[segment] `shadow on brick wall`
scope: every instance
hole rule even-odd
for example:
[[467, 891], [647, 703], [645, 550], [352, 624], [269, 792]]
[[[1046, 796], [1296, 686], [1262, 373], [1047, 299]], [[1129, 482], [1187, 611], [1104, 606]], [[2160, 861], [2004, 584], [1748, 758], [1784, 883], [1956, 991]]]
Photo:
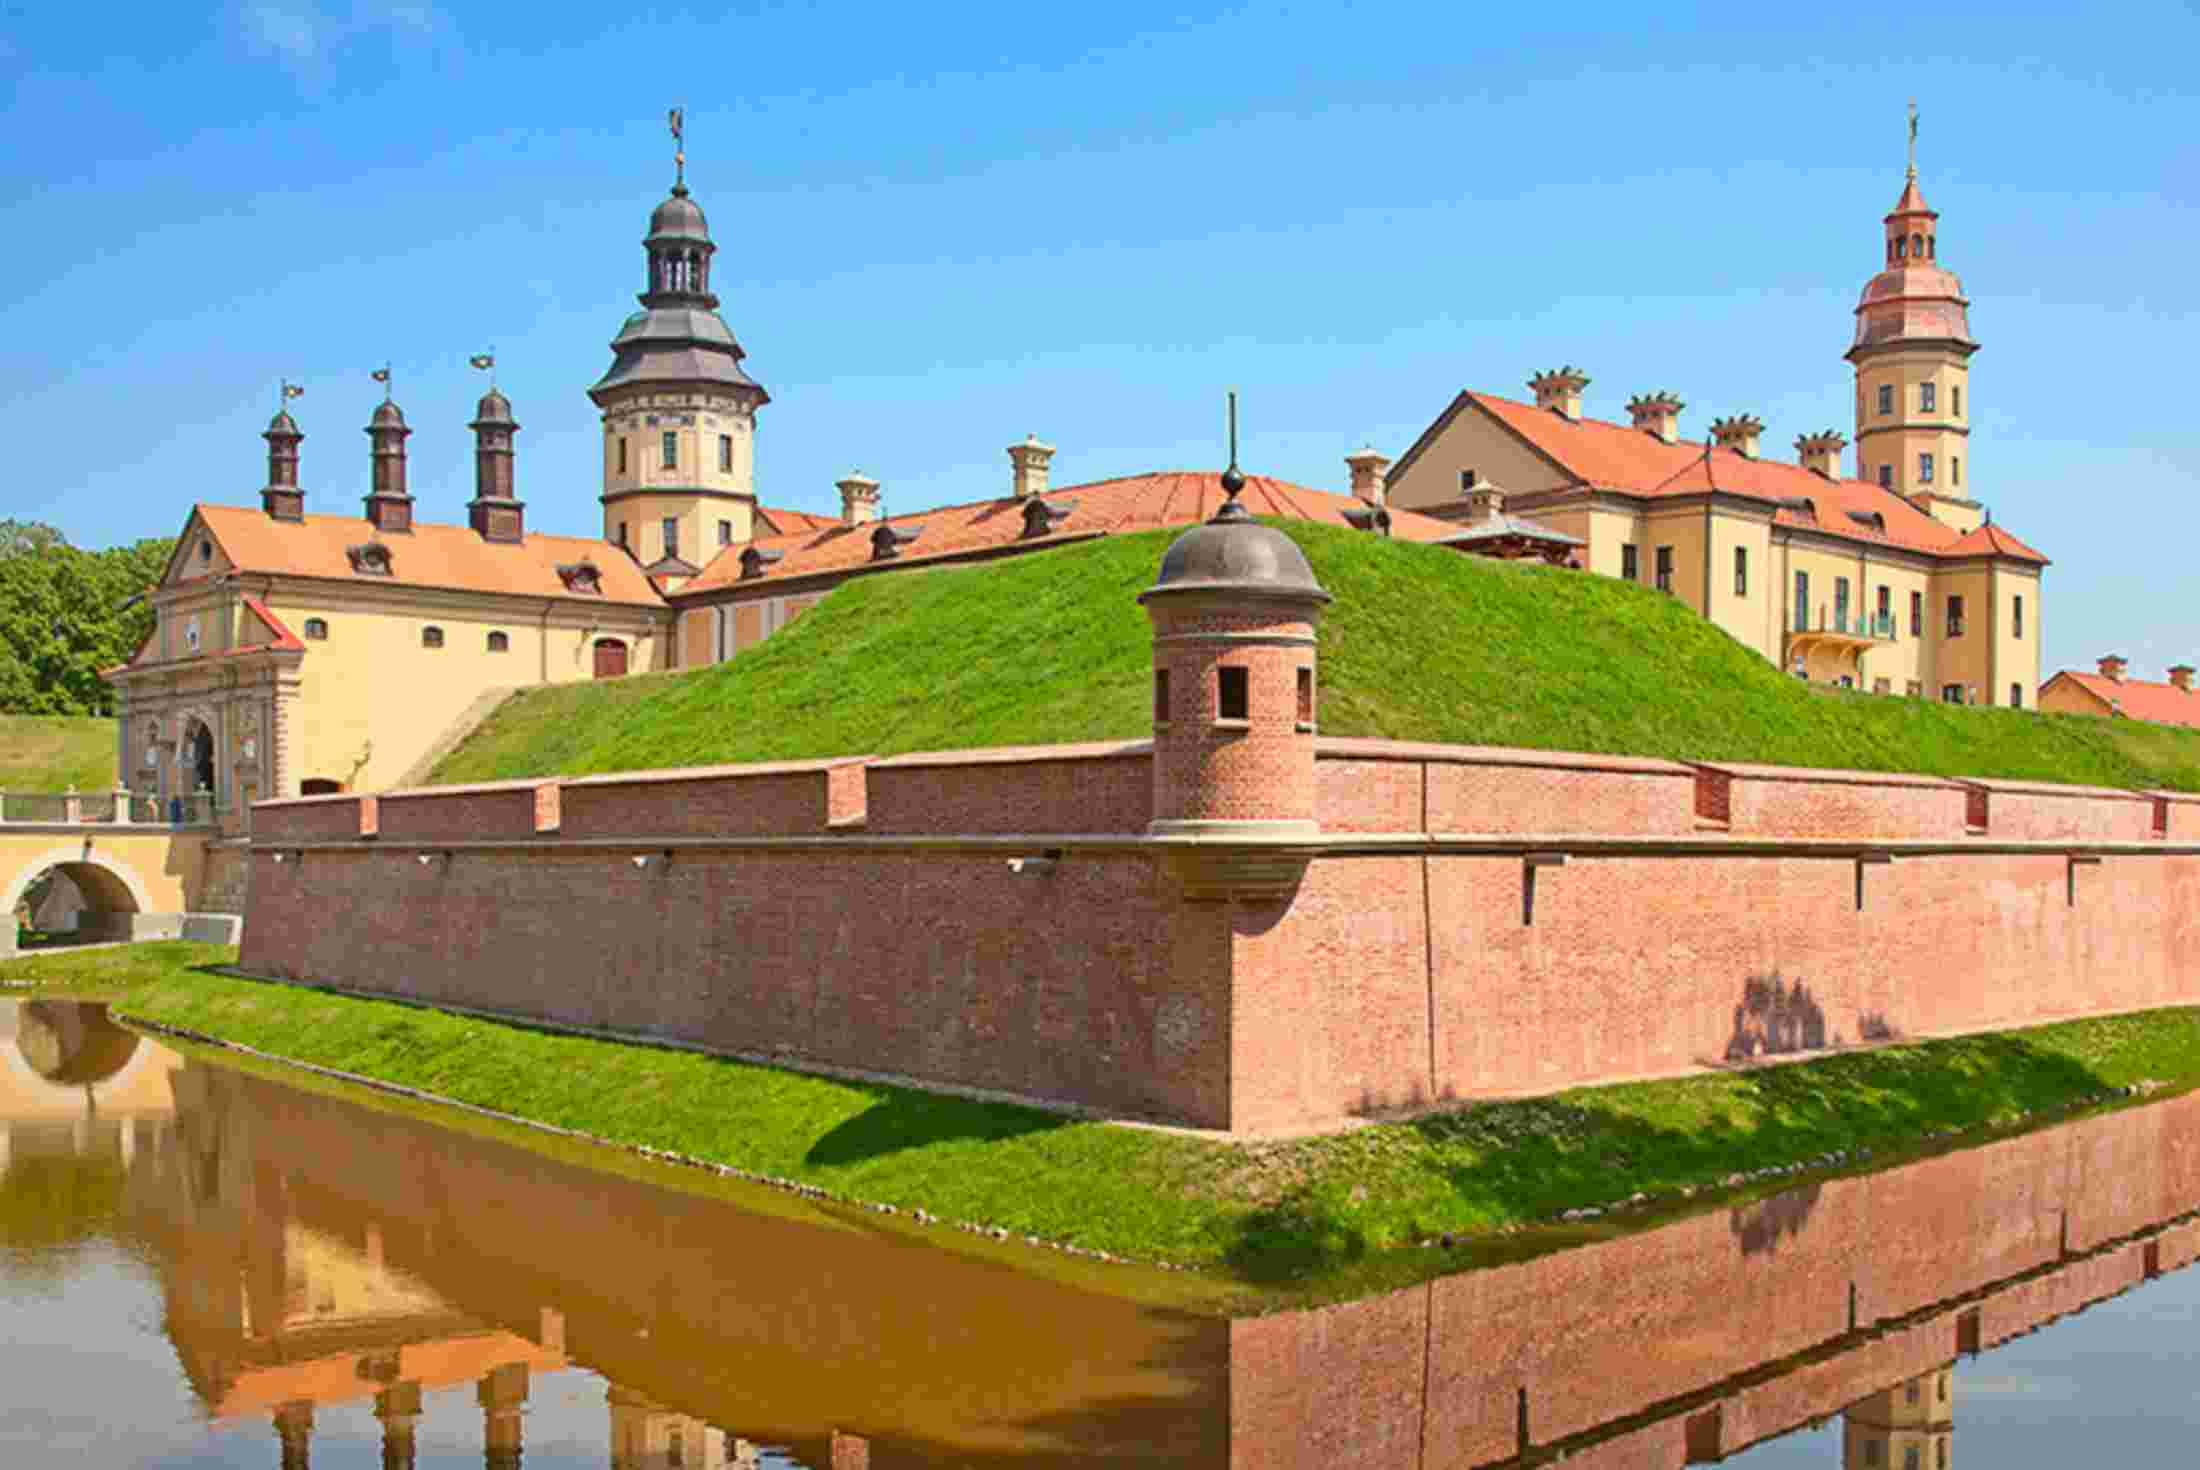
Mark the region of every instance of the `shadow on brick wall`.
[[1800, 978], [1791, 984], [1777, 974], [1745, 978], [1742, 998], [1734, 1012], [1733, 1033], [1725, 1051], [1727, 1061], [1821, 1050], [1830, 1044], [1824, 1012]]

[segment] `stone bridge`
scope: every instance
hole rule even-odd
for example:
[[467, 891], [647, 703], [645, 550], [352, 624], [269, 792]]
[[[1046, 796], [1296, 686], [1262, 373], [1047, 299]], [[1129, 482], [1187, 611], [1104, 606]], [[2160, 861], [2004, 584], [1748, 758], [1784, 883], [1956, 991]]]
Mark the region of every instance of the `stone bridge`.
[[[0, 794], [0, 959], [18, 953], [15, 914], [32, 882], [51, 868], [70, 880], [85, 905], [77, 925], [80, 938], [118, 940], [189, 937], [235, 942], [245, 864], [241, 847], [224, 843], [210, 813], [192, 810], [159, 813], [127, 794], [69, 794], [50, 795]], [[163, 815], [181, 820], [155, 823]]]

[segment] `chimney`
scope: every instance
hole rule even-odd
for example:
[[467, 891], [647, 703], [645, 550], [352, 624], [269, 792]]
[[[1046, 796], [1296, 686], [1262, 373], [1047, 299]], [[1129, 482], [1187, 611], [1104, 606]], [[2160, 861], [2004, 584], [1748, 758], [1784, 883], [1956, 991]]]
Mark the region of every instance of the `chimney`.
[[285, 409], [277, 413], [262, 437], [268, 441], [268, 481], [262, 492], [264, 510], [273, 519], [295, 522], [303, 519], [303, 496], [297, 481], [298, 445], [304, 436]]
[[2168, 669], [2169, 684], [2183, 692], [2191, 692], [2192, 678], [2195, 671], [2193, 666], [2180, 664], [2172, 666]]
[[1020, 501], [1045, 494], [1049, 487], [1049, 469], [1051, 460], [1056, 451], [1054, 447], [1040, 442], [1033, 436], [1027, 435], [1026, 441], [1008, 448], [1007, 452], [1012, 464], [1013, 496]]
[[2125, 657], [2120, 655], [2106, 655], [2098, 659], [2098, 671], [2100, 675], [2118, 683], [2123, 682], [2127, 661]]
[[1494, 482], [1482, 481], [1466, 491], [1464, 496], [1470, 521], [1474, 524], [1503, 515], [1506, 493]]
[[376, 409], [366, 430], [371, 442], [371, 488], [365, 502], [366, 517], [377, 530], [387, 533], [409, 534], [412, 523], [412, 499], [406, 487], [406, 453], [404, 442], [412, 431], [406, 426], [400, 409], [386, 398]]
[[1628, 406], [1634, 426], [1669, 444], [1678, 442], [1678, 418], [1685, 405], [1674, 393], [1662, 390], [1654, 393], [1639, 395], [1629, 401]]
[[1745, 457], [1758, 458], [1763, 423], [1753, 415], [1745, 413], [1713, 421], [1711, 427], [1714, 438], [1719, 447], [1731, 450]]
[[1353, 496], [1369, 505], [1380, 506], [1385, 504], [1387, 491], [1386, 472], [1392, 460], [1369, 445], [1345, 457], [1350, 479], [1350, 491]]
[[1556, 370], [1545, 371], [1532, 378], [1529, 384], [1539, 408], [1549, 409], [1572, 421], [1581, 420], [1581, 393], [1591, 381], [1588, 376], [1569, 365]]
[[1841, 456], [1848, 443], [1847, 437], [1834, 428], [1816, 433], [1799, 436], [1795, 443], [1801, 466], [1830, 480], [1841, 479], [1840, 468]]
[[842, 498], [842, 525], [853, 526], [878, 520], [880, 516], [880, 482], [856, 471], [836, 483]]
[[494, 386], [478, 401], [476, 418], [469, 425], [476, 435], [476, 496], [468, 505], [470, 526], [487, 542], [518, 545], [524, 538], [524, 506], [514, 495], [514, 436], [519, 427], [512, 417], [510, 403]]

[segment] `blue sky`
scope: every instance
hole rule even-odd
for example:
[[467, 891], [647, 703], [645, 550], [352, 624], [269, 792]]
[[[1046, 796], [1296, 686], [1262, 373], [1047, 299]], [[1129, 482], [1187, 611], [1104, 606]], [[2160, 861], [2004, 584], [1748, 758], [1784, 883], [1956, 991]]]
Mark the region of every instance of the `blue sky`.
[[641, 281], [640, 233], [672, 172], [665, 109], [687, 109], [691, 183], [720, 243], [713, 282], [763, 384], [758, 486], [769, 503], [834, 511], [833, 480], [858, 466], [884, 481], [891, 510], [983, 497], [1006, 485], [1004, 446], [1032, 432], [1060, 446], [1056, 482], [1219, 463], [1222, 390], [1241, 389], [1248, 468], [1341, 490], [1344, 455], [1365, 440], [1399, 453], [1462, 386], [1516, 394], [1534, 370], [1571, 361], [1593, 374], [1589, 411], [1618, 419], [1635, 391], [1674, 388], [1695, 435], [1717, 414], [1755, 411], [1781, 455], [1801, 431], [1851, 426], [1850, 315], [1902, 177], [1905, 101], [1921, 105], [1920, 175], [1973, 306], [1971, 488], [2052, 559], [2042, 630], [2048, 670], [2120, 650], [2144, 677], [2200, 653], [2200, 601], [2190, 545], [2200, 518], [2200, 418], [2190, 396], [2200, 240], [2200, 19], [2189, 6], [1906, 8], [1873, 21], [1846, 7], [1388, 6], [755, 6], [697, 9], [253, 0], [210, 7], [0, 7], [0, 406], [15, 469], [0, 514], [50, 519], [91, 546], [174, 531], [192, 499], [253, 503], [277, 378], [298, 380], [309, 505], [354, 513], [365, 485], [371, 367], [393, 362], [423, 518], [458, 519], [470, 490], [468, 354], [493, 348], [522, 426], [519, 481], [533, 527], [594, 535], [598, 424], [585, 394]]

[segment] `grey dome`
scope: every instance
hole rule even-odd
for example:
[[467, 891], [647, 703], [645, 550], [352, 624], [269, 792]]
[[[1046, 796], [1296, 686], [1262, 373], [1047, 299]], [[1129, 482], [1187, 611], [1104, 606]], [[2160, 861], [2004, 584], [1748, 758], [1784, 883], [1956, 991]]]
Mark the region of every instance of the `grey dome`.
[[303, 437], [295, 421], [286, 409], [278, 411], [270, 423], [263, 436], [286, 436]]
[[1211, 520], [1180, 535], [1166, 551], [1155, 586], [1140, 595], [1141, 602], [1156, 595], [1183, 592], [1226, 592], [1249, 597], [1276, 597], [1327, 603], [1332, 596], [1320, 587], [1300, 547], [1282, 531], [1254, 522], [1233, 499]]
[[650, 218], [648, 242], [653, 243], [663, 240], [689, 240], [708, 244], [709, 237], [704, 214], [688, 195], [684, 188], [676, 188], [670, 196], [654, 210]]
[[405, 421], [400, 409], [392, 401], [385, 399], [374, 411], [369, 426], [370, 430], [380, 428], [405, 428]]

